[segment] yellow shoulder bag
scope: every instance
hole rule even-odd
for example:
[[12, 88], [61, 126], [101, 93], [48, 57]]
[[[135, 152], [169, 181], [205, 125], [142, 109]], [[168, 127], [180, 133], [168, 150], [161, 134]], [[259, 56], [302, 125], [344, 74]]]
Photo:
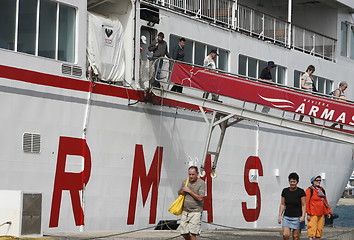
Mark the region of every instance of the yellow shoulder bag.
[[[181, 215], [183, 210], [183, 206], [185, 197], [185, 195], [179, 195], [179, 197], [173, 202], [168, 210], [170, 212], [175, 215]], [[187, 178], [186, 181], [185, 186], [187, 186], [189, 181], [189, 178]]]

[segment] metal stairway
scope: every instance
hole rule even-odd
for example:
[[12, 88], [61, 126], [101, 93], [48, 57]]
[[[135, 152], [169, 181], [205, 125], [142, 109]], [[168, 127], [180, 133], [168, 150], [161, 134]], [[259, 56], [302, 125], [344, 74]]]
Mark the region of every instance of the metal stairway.
[[[190, 64], [162, 58], [156, 61], [164, 61], [162, 66], [169, 66], [167, 70], [162, 69], [158, 79], [155, 74], [155, 80], [162, 84], [164, 88], [169, 89], [170, 84], [178, 84], [185, 87], [185, 94], [166, 90], [162, 88], [151, 88], [152, 93], [159, 98], [168, 99], [178, 107], [186, 107], [192, 110], [200, 110], [208, 127], [208, 132], [202, 157], [201, 176], [205, 175], [204, 168], [207, 154], [214, 155], [211, 177], [216, 177], [215, 171], [227, 128], [245, 119], [251, 120], [334, 140], [345, 143], [354, 144], [354, 105], [351, 101], [343, 102], [323, 94], [311, 94], [287, 86], [274, 84], [266, 84], [252, 80], [245, 79], [236, 75], [221, 72]], [[201, 92], [213, 93], [225, 97], [226, 103], [209, 100], [202, 97]], [[216, 126], [220, 126], [219, 140], [215, 151], [210, 150], [210, 142]], [[317, 125], [295, 120], [297, 115], [310, 117], [312, 122], [316, 118]], [[345, 129], [341, 131], [329, 127], [334, 123], [340, 124]], [[212, 113], [212, 117], [209, 122], [206, 112]], [[312, 107], [305, 110], [306, 103]], [[316, 114], [322, 108], [322, 114]], [[345, 118], [346, 114], [350, 117]]]
[[[322, 125], [311, 124], [304, 122], [294, 120], [294, 113], [283, 110], [272, 108], [269, 113], [264, 113], [260, 110], [263, 106], [258, 104], [250, 103], [245, 101], [239, 100], [240, 103], [236, 105], [222, 103], [187, 94], [167, 91], [162, 88], [152, 88], [153, 95], [163, 98], [198, 106], [209, 128], [202, 158], [203, 162], [201, 166], [201, 175], [205, 174], [204, 169], [204, 164], [207, 154], [214, 155], [211, 177], [217, 177], [215, 172], [224, 137], [227, 128], [245, 119], [252, 120], [269, 124], [280, 127], [310, 134], [338, 141], [345, 143], [354, 144], [354, 132], [349, 130], [345, 131], [339, 131], [325, 126], [326, 121], [319, 119], [317, 120], [324, 121]], [[221, 130], [216, 151], [210, 151], [210, 142], [215, 126], [219, 126]], [[212, 112], [212, 117], [210, 122], [206, 114], [208, 112]]]

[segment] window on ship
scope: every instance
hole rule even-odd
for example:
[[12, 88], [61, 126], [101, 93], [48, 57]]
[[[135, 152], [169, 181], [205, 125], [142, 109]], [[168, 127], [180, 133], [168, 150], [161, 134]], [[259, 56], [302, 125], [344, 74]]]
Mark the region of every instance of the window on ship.
[[345, 22], [341, 22], [341, 36], [340, 34], [341, 39], [341, 43], [340, 50], [341, 56], [347, 57], [353, 59], [354, 59], [354, 25], [353, 23]]
[[[256, 79], [259, 79], [259, 76], [263, 68], [267, 65], [267, 61], [253, 58], [243, 55], [239, 54], [239, 59], [238, 74], [248, 77]], [[286, 83], [286, 68], [282, 66], [281, 66], [276, 63], [277, 67], [276, 67], [272, 69], [271, 70], [272, 77], [274, 82], [285, 85]]]
[[217, 68], [227, 72], [229, 69], [229, 51], [224, 49], [219, 48], [214, 46], [199, 42], [186, 38], [183, 36], [177, 36], [171, 34], [169, 40], [169, 50], [170, 54], [173, 51], [174, 47], [178, 45], [179, 39], [182, 37], [186, 39], [186, 43], [184, 51], [185, 55], [184, 60], [186, 62], [203, 66], [204, 59], [212, 49], [216, 49], [219, 55], [216, 59]]
[[[315, 76], [317, 75], [312, 75], [313, 79], [314, 77], [314, 81], [317, 91], [324, 94], [329, 94], [333, 89], [333, 80], [330, 80], [323, 77]], [[299, 88], [300, 88], [301, 84], [300, 85], [301, 77], [304, 73], [305, 72], [295, 70], [294, 73], [294, 87]]]
[[[3, 29], [0, 33], [0, 48], [6, 49], [38, 56], [69, 62], [75, 62], [75, 50], [76, 12], [76, 8], [49, 0], [1, 0], [0, 17], [0, 29]], [[18, 1], [18, 9], [16, 6]], [[40, 17], [37, 19], [37, 14]]]

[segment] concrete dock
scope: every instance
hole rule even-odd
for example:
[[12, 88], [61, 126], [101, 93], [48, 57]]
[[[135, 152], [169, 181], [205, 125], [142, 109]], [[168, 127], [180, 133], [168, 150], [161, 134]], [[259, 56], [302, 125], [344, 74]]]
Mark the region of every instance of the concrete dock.
[[[179, 231], [173, 230], [144, 230], [146, 231], [134, 232], [114, 232], [68, 233], [64, 233], [46, 234], [45, 237], [57, 240], [83, 240], [100, 239], [105, 240], [124, 239], [129, 240], [138, 239], [149, 240], [147, 239], [162, 240], [167, 240], [171, 239], [182, 240], [183, 238], [179, 235]], [[255, 229], [210, 230], [204, 230], [198, 239], [230, 240], [237, 239], [254, 240], [258, 239], [271, 240], [282, 239], [281, 234], [281, 228], [276, 228], [272, 229], [261, 229], [253, 230]], [[339, 228], [325, 227], [322, 239], [343, 240], [354, 240], [354, 228]], [[300, 239], [307, 239], [307, 231], [303, 231]]]
[[[4, 236], [0, 236], [0, 240], [15, 240], [13, 239], [22, 240], [91, 240], [95, 239], [108, 240], [122, 240], [120, 239], [132, 240], [136, 239], [147, 240], [151, 239], [158, 240], [171, 240], [169, 239], [183, 240], [178, 231], [176, 230], [145, 230], [143, 231], [119, 232], [75, 232], [77, 233], [68, 232], [44, 233], [43, 237], [39, 238]], [[204, 230], [198, 238], [200, 240], [232, 240], [236, 239], [253, 240], [259, 239], [266, 240], [277, 240], [282, 239], [281, 234], [281, 228], [272, 228], [270, 229], [241, 229], [219, 230]], [[322, 239], [341, 240], [354, 240], [354, 228], [325, 227], [324, 230]], [[301, 240], [308, 239], [306, 230], [301, 233]]]
[[[123, 239], [130, 240], [138, 239], [147, 240], [151, 239], [158, 240], [170, 240], [168, 239], [184, 240], [180, 235], [178, 230], [155, 230], [147, 229], [139, 231], [121, 232], [66, 232], [44, 233], [43, 238], [32, 238], [4, 236], [0, 236], [0, 240], [11, 240], [15, 239], [22, 240], [26, 239], [27, 240], [91, 240], [95, 239], [100, 240], [119, 240]], [[237, 228], [218, 230], [203, 230], [201, 235], [197, 238], [200, 240], [232, 240], [236, 239], [253, 240], [259, 239], [266, 240], [275, 240], [282, 239], [281, 234], [281, 227], [277, 228], [257, 229], [235, 229]], [[325, 227], [323, 233], [323, 237], [320, 239], [343, 240], [354, 240], [354, 228], [332, 227]], [[354, 198], [344, 198], [339, 201], [338, 205], [354, 205]], [[301, 235], [301, 240], [307, 240], [307, 231], [304, 229]]]

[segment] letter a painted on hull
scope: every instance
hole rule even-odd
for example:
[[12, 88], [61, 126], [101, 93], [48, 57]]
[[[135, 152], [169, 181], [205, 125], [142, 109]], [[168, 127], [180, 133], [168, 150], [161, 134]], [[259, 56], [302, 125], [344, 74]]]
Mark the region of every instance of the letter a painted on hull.
[[249, 173], [251, 169], [255, 169], [258, 170], [258, 174], [259, 176], [263, 176], [263, 169], [261, 161], [258, 156], [250, 156], [247, 160], [245, 165], [244, 172], [244, 185], [247, 192], [250, 196], [256, 196], [256, 208], [254, 209], [247, 208], [247, 204], [246, 202], [242, 202], [242, 209], [243, 215], [246, 221], [248, 222], [252, 222], [256, 221], [259, 217], [261, 209], [261, 195], [259, 187], [257, 182], [250, 182], [249, 177]]
[[150, 208], [150, 213], [149, 224], [154, 224], [156, 221], [157, 206], [158, 194], [158, 188], [160, 180], [161, 169], [163, 154], [163, 147], [157, 147], [149, 171], [146, 175], [146, 168], [144, 154], [142, 145], [136, 144], [135, 149], [135, 153], [133, 169], [130, 195], [130, 199], [128, 211], [127, 225], [133, 225], [135, 221], [135, 217], [137, 197], [138, 191], [139, 179], [140, 181], [141, 191], [142, 195], [143, 205], [144, 207], [150, 190], [152, 188]]
[[[83, 190], [84, 186], [88, 183], [90, 177], [91, 169], [91, 158], [90, 151], [85, 139], [72, 138], [68, 137], [60, 137], [59, 141], [59, 145], [55, 178], [54, 185], [51, 210], [49, 227], [58, 227], [61, 200], [62, 196], [62, 191], [66, 190], [70, 191], [70, 193], [75, 222], [76, 226], [84, 225], [84, 213], [81, 204], [79, 191]], [[66, 163], [67, 155], [71, 155], [82, 156], [84, 159], [84, 166], [83, 171], [79, 172], [80, 173], [65, 172]]]

